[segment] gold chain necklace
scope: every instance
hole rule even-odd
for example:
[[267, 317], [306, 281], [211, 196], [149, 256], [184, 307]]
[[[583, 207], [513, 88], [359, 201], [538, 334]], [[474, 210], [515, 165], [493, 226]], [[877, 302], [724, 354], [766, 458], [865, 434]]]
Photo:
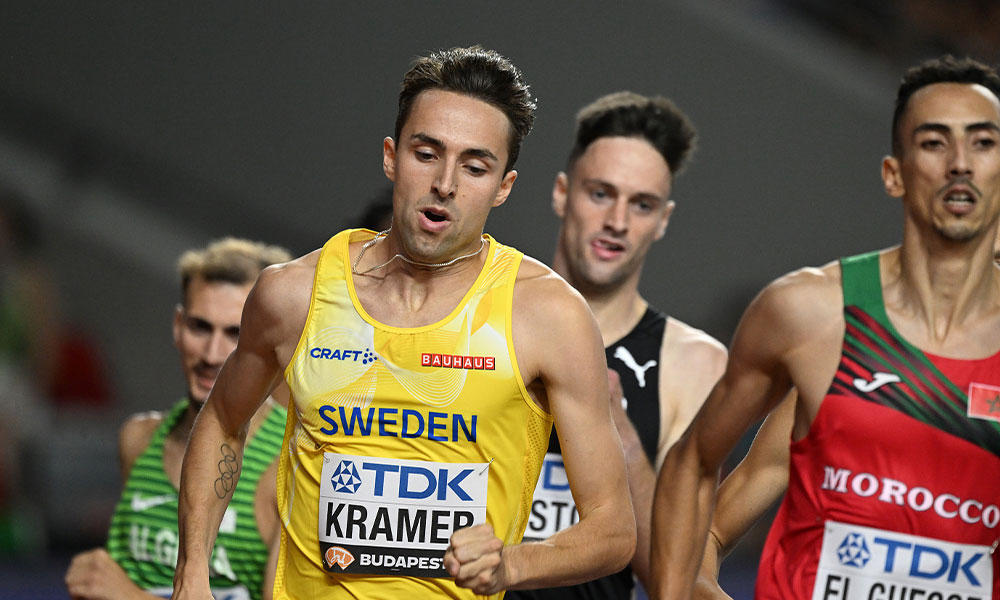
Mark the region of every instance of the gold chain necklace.
[[388, 260], [363, 272], [358, 272], [357, 267], [368, 248], [372, 246], [381, 239], [387, 236], [392, 227], [376, 234], [376, 236], [364, 244], [352, 266], [352, 273], [359, 276], [367, 274], [385, 267], [397, 258], [399, 258], [410, 264], [424, 268], [440, 268], [449, 266], [461, 260], [473, 257], [481, 253], [485, 246], [485, 238], [481, 236], [481, 243], [480, 248], [475, 251], [455, 258], [443, 263], [430, 264], [414, 261], [401, 254], [396, 254]]

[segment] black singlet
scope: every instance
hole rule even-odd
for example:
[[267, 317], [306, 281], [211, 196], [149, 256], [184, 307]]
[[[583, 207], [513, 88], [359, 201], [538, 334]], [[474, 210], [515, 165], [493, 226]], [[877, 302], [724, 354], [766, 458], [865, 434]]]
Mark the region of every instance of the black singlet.
[[[660, 352], [668, 316], [648, 307], [639, 322], [628, 334], [605, 348], [608, 366], [619, 373], [626, 403], [626, 411], [636, 430], [644, 450], [651, 464], [655, 464], [660, 434], [659, 373]], [[556, 430], [553, 428], [545, 464], [537, 486], [528, 525], [524, 535], [524, 540], [541, 539], [576, 522], [578, 518], [568, 489], [558, 475], [552, 476], [551, 472], [561, 466], [560, 451]], [[627, 567], [617, 573], [578, 585], [534, 590], [514, 590], [506, 592], [505, 599], [513, 600], [629, 600], [634, 586], [631, 568]], [[543, 489], [548, 481], [552, 490], [548, 495]]]

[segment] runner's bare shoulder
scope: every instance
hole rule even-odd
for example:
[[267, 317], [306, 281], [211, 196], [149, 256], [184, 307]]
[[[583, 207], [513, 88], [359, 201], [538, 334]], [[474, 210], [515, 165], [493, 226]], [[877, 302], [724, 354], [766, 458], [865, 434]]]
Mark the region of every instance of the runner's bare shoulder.
[[320, 250], [316, 250], [289, 262], [270, 266], [262, 271], [248, 299], [244, 314], [243, 330], [251, 329], [254, 333], [272, 333], [277, 341], [291, 335], [297, 336], [304, 324], [310, 301], [314, 276]]
[[134, 414], [127, 419], [120, 428], [118, 437], [119, 463], [123, 477], [129, 473], [136, 459], [149, 445], [157, 428], [165, 418], [165, 413], [158, 411], [148, 411]]

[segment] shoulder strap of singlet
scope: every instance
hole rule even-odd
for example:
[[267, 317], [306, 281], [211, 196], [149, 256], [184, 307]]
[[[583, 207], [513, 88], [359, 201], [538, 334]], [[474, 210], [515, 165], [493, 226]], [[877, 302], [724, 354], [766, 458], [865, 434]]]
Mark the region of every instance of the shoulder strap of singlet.
[[189, 405], [189, 399], [183, 398], [173, 405], [161, 424], [157, 428], [147, 448], [152, 448], [158, 444], [162, 444], [164, 439], [176, 425]]
[[[342, 279], [345, 275], [346, 264], [350, 261], [349, 245], [355, 233], [362, 233], [371, 234], [370, 237], [374, 237], [374, 232], [358, 229], [343, 230], [329, 239], [321, 250], [316, 269], [316, 282], [321, 284], [328, 279]], [[314, 288], [314, 294], [318, 291]]]
[[855, 306], [882, 321], [885, 314], [881, 285], [881, 280], [879, 266], [879, 252], [875, 251], [859, 255], [840, 259], [844, 303], [844, 307]]
[[633, 330], [634, 331], [642, 330], [647, 328], [654, 327], [659, 328], [662, 323], [662, 328], [665, 328], [669, 317], [664, 313], [658, 311], [650, 306], [647, 305], [647, 307], [639, 322]]

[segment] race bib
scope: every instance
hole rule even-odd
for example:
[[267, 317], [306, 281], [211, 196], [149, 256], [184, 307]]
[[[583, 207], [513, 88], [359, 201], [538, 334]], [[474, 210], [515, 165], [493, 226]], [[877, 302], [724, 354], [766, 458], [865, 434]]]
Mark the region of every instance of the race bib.
[[935, 539], [831, 521], [827, 521], [812, 600], [888, 600], [918, 598], [948, 600], [986, 600], [992, 597], [993, 569], [989, 547], [940, 541]]
[[451, 534], [458, 529], [486, 522], [489, 463], [441, 463], [325, 453], [320, 489], [318, 530], [322, 563], [327, 571], [336, 573], [383, 574], [429, 577], [449, 577], [442, 564]]
[[[213, 587], [211, 591], [215, 600], [250, 600], [251, 597], [247, 588], [243, 586], [236, 586], [238, 587], [222, 588]], [[173, 591], [172, 587], [147, 589], [146, 592], [158, 597], [167, 599], [171, 598]]]
[[531, 540], [545, 539], [577, 522], [579, 518], [566, 473], [562, 457], [559, 453], [546, 453], [534, 492], [530, 516], [525, 531], [524, 538]]

